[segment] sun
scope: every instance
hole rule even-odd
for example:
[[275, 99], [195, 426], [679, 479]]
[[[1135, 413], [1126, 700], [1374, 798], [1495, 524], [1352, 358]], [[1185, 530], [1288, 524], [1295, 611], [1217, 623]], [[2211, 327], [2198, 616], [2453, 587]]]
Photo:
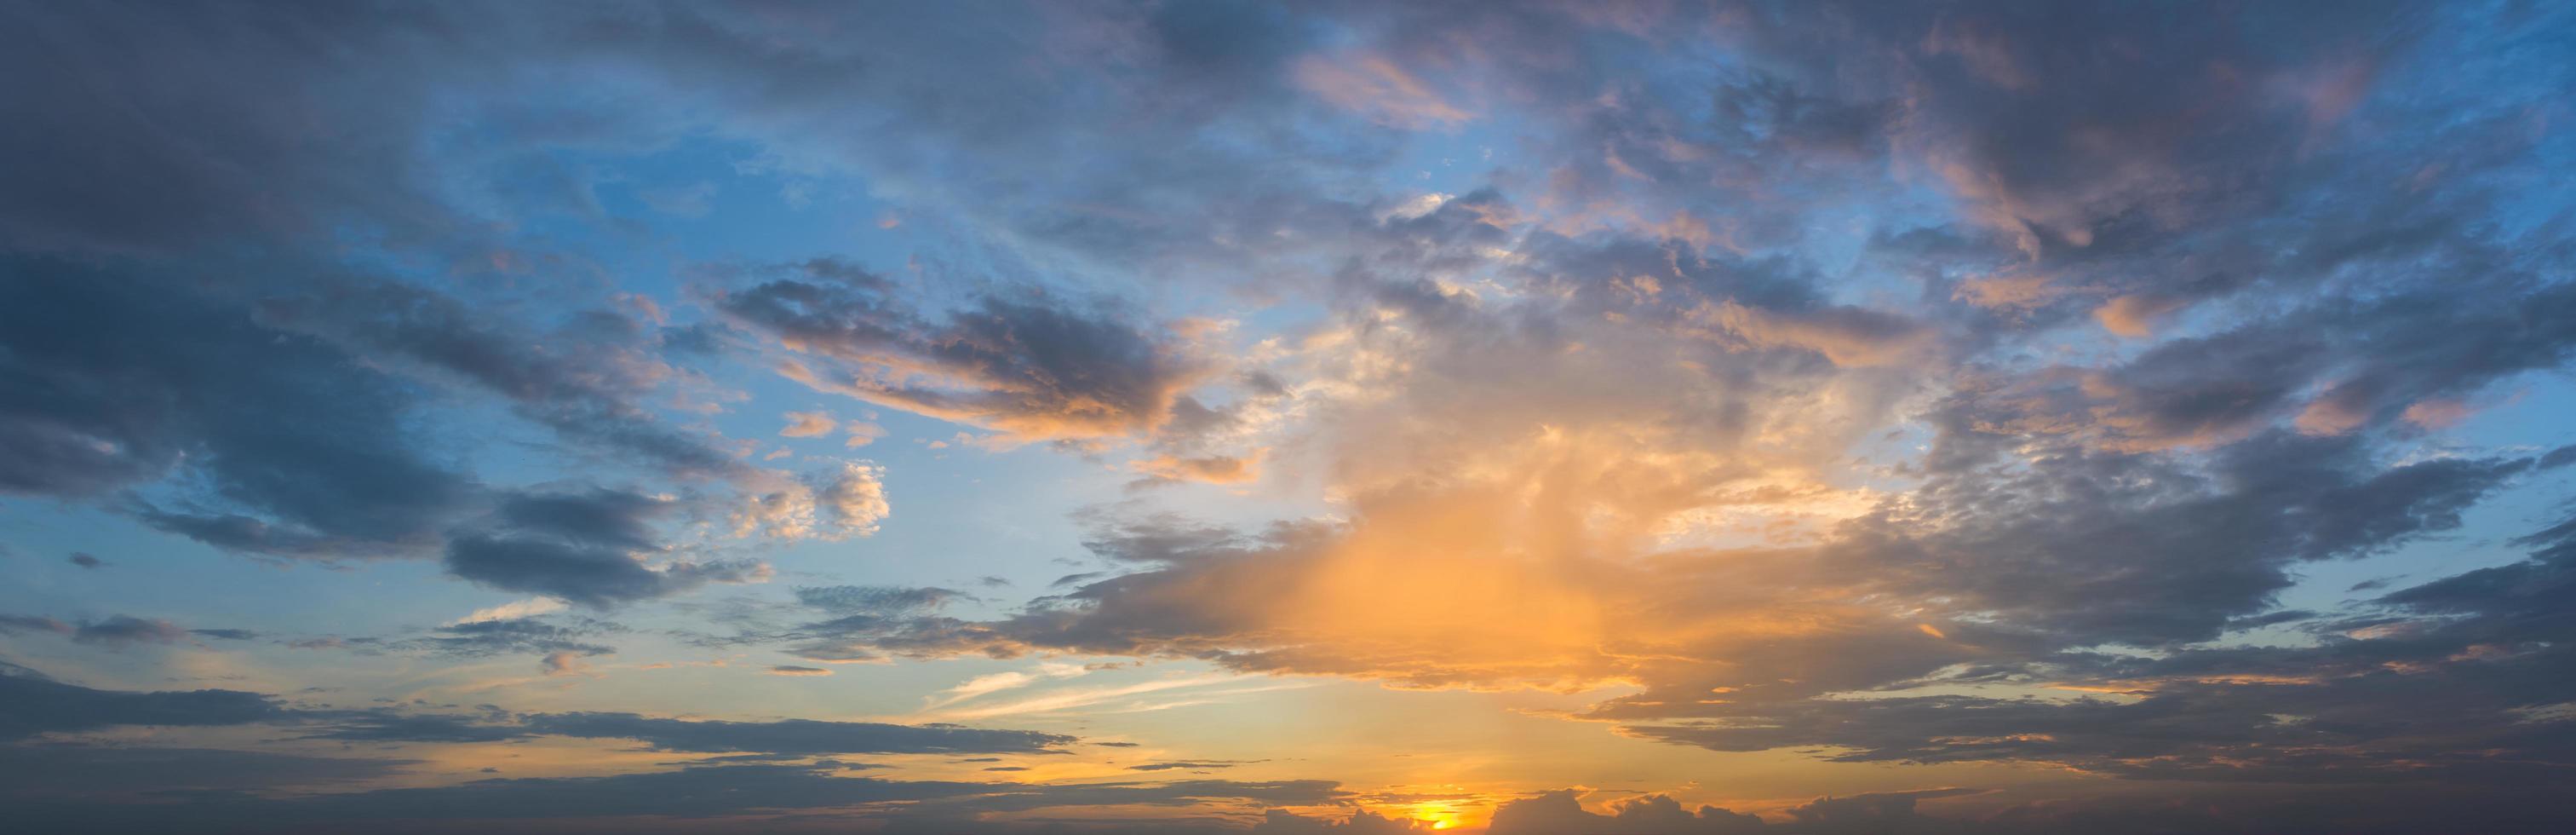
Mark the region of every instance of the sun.
[[1430, 830], [1448, 830], [1460, 826], [1457, 813], [1444, 805], [1432, 804], [1420, 804], [1413, 811], [1412, 820], [1430, 823]]

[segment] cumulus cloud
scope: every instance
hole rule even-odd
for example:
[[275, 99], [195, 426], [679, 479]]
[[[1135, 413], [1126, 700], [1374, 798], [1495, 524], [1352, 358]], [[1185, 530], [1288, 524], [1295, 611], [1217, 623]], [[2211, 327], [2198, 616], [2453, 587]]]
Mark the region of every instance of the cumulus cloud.
[[749, 494], [731, 515], [732, 531], [736, 537], [758, 536], [790, 541], [808, 539], [836, 540], [874, 535], [892, 512], [883, 480], [884, 468], [870, 463], [842, 461], [835, 469], [818, 470], [802, 478], [773, 480], [763, 491]]
[[579, 654], [569, 651], [558, 651], [547, 655], [539, 660], [539, 670], [544, 675], [551, 676], [570, 675], [580, 673], [585, 669]]
[[1616, 832], [1634, 835], [1688, 835], [1759, 832], [1765, 829], [1763, 819], [1711, 806], [1686, 808], [1665, 795], [1645, 795], [1609, 804], [1604, 814], [1584, 809], [1575, 790], [1559, 790], [1506, 803], [1496, 810], [1489, 830], [1497, 835], [1569, 832]]
[[788, 425], [780, 431], [781, 436], [803, 438], [815, 437], [829, 434], [837, 428], [838, 422], [824, 412], [791, 412], [786, 414]]

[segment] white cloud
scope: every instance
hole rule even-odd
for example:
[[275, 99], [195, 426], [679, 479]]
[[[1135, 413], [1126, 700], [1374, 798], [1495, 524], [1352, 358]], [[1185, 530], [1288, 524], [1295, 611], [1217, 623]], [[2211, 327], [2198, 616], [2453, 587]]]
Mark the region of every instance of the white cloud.
[[567, 604], [562, 600], [550, 597], [536, 597], [476, 610], [463, 618], [451, 621], [448, 626], [493, 621], [513, 620], [551, 613], [567, 609]]

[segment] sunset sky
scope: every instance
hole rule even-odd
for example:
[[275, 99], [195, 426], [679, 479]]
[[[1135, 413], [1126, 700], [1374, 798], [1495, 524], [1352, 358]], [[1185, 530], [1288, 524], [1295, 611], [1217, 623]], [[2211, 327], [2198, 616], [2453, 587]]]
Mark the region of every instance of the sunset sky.
[[2576, 832], [2576, 7], [2576, 3], [691, 2], [0, 2], [0, 832], [629, 832], [1731, 835]]

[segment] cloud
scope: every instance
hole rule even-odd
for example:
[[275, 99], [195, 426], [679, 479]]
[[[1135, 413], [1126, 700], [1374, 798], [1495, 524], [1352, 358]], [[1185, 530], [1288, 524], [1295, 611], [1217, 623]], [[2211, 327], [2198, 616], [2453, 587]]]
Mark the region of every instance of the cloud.
[[34, 631], [58, 634], [80, 643], [104, 645], [114, 649], [121, 649], [138, 644], [170, 644], [178, 642], [193, 632], [219, 638], [239, 639], [251, 635], [240, 630], [188, 630], [165, 620], [147, 619], [118, 614], [104, 619], [73, 624], [47, 617], [19, 615], [0, 615], [0, 632]]
[[1250, 457], [1214, 456], [1195, 458], [1179, 458], [1167, 455], [1136, 461], [1131, 466], [1138, 471], [1158, 479], [1216, 484], [1231, 484], [1255, 481], [1259, 475], [1260, 455]]
[[733, 534], [738, 537], [763, 536], [789, 541], [807, 539], [837, 540], [874, 535], [880, 523], [892, 515], [883, 480], [885, 470], [875, 464], [843, 461], [836, 469], [817, 471], [802, 479], [778, 481], [763, 491], [746, 496], [743, 504], [732, 513]]
[[767, 671], [770, 675], [796, 677], [829, 676], [833, 674], [832, 670], [824, 668], [789, 665], [778, 665], [772, 667]]
[[189, 633], [169, 621], [149, 621], [132, 616], [112, 616], [104, 621], [92, 621], [88, 624], [80, 624], [80, 629], [72, 629], [72, 639], [83, 644], [106, 644], [110, 647], [129, 647], [133, 644], [173, 644]]
[[[225, 300], [133, 272], [16, 256], [0, 261], [0, 320], [1, 374], [15, 381], [9, 403], [0, 404], [0, 433], [11, 451], [0, 463], [0, 491], [77, 499], [155, 481], [183, 469], [198, 474], [210, 489], [181, 508], [137, 502], [135, 513], [149, 524], [226, 548], [285, 556], [360, 557], [403, 554], [436, 541], [435, 529], [462, 511], [474, 492], [470, 480], [431, 461], [384, 427], [399, 425], [413, 404], [403, 388], [324, 342], [268, 328]], [[157, 335], [128, 349], [105, 347], [94, 335], [123, 327]], [[284, 422], [273, 409], [293, 410], [297, 419]]]
[[[1083, 542], [1099, 560], [1013, 612], [959, 614], [946, 590], [850, 586], [803, 601], [828, 617], [744, 635], [810, 659], [1105, 653], [1431, 687], [1634, 688], [1565, 714], [1648, 740], [1869, 762], [2034, 762], [2146, 782], [2270, 782], [2272, 794], [2032, 804], [1978, 824], [2037, 831], [2212, 830], [2277, 818], [2277, 830], [2547, 829], [2470, 786], [2530, 787], [2565, 762], [2564, 538], [2535, 533], [2526, 560], [2456, 572], [2335, 608], [2300, 598], [2299, 575], [2328, 560], [2479, 558], [2474, 510], [2570, 457], [2561, 439], [2457, 418], [2576, 359], [2566, 225], [2541, 183], [2566, 155], [2564, 13], [2364, 2], [2344, 8], [1745, 7], [1181, 3], [1129, 8], [835, 10], [450, 6], [371, 16], [314, 8], [47, 8], [18, 15], [0, 65], [46, 82], [0, 90], [11, 179], [0, 208], [0, 494], [80, 504], [243, 556], [324, 561], [437, 557], [453, 577], [598, 610], [771, 574], [699, 530], [786, 542], [868, 536], [891, 518], [883, 469], [848, 461], [806, 474], [764, 471], [686, 412], [778, 413], [710, 378], [745, 351], [794, 382], [975, 429], [953, 445], [1138, 446], [1120, 465], [1149, 480], [1229, 483], [1300, 518], [1225, 528], [1155, 517], [1145, 490]], [[673, 815], [912, 802], [928, 831], [1071, 796], [1153, 803], [1345, 798], [1313, 784], [1016, 789], [856, 782], [808, 769], [685, 772], [392, 790], [289, 802], [198, 793], [174, 805], [310, 815], [626, 808]], [[617, 284], [666, 232], [627, 204], [690, 215], [754, 189], [625, 171], [635, 160], [692, 159], [704, 143], [795, 203], [861, 182], [922, 256], [878, 274], [835, 260], [693, 271], [687, 297], [656, 302]], [[591, 657], [614, 624], [534, 618], [516, 603], [411, 637], [349, 643], [423, 654]], [[1936, 827], [1913, 808], [1936, 794], [1882, 794], [1795, 806], [1770, 826], [1825, 831]], [[1724, 829], [1742, 816], [1647, 798], [1593, 811], [1569, 795], [1512, 807], [1592, 826]], [[1045, 711], [1125, 697], [1116, 687], [994, 698], [1050, 677], [1045, 667], [962, 682], [934, 708]], [[6, 617], [0, 627], [117, 647], [239, 634], [145, 620]], [[823, 413], [793, 413], [790, 435], [878, 437]], [[597, 81], [569, 100], [530, 78]]]
[[1710, 806], [1687, 809], [1666, 795], [1645, 795], [1610, 804], [1605, 813], [1590, 812], [1579, 803], [1577, 791], [1568, 789], [1549, 792], [1503, 804], [1495, 812], [1489, 831], [1498, 835], [1537, 835], [1541, 833], [1580, 832], [1620, 833], [1628, 835], [1712, 835], [1765, 831], [1763, 819]]
[[1129, 766], [1127, 770], [1136, 771], [1199, 770], [1227, 769], [1243, 764], [1235, 761], [1172, 761], [1170, 762], [1158, 762]]
[[797, 587], [794, 591], [795, 598], [803, 605], [842, 615], [896, 616], [936, 611], [954, 600], [968, 597], [954, 590], [936, 587], [842, 586]]
[[766, 563], [745, 559], [696, 562], [678, 558], [659, 565], [648, 564], [645, 556], [666, 551], [651, 527], [654, 520], [672, 509], [669, 502], [624, 491], [596, 490], [579, 494], [518, 494], [505, 499], [487, 530], [453, 536], [447, 545], [444, 564], [450, 574], [491, 588], [538, 594], [593, 609], [680, 593], [708, 583], [764, 582], [771, 572]]
[[[881, 651], [926, 656], [1063, 652], [1203, 658], [1238, 671], [1346, 675], [1420, 686], [1578, 686], [1618, 680], [1647, 688], [1576, 712], [1575, 717], [1623, 723], [1629, 735], [1738, 751], [1836, 745], [1849, 760], [2039, 759], [2122, 776], [2195, 773], [2199, 763], [2248, 758], [2241, 739], [2292, 745], [2315, 732], [2276, 719], [2319, 707], [2298, 684], [2319, 674], [2282, 649], [2280, 663], [2188, 673], [2135, 667], [2077, 650], [2107, 641], [2169, 649], [2176, 669], [2229, 653], [2193, 647], [2256, 622], [2298, 562], [2367, 554], [2459, 525], [2459, 511], [2531, 466], [2530, 459], [2439, 459], [2383, 467], [2356, 441], [2276, 433], [2228, 447], [2201, 469], [2125, 455], [2060, 454], [2026, 466], [1970, 469], [1848, 522], [1814, 548], [1640, 554], [1620, 561], [1579, 552], [1515, 561], [1506, 526], [1525, 500], [1453, 491], [1379, 496], [1343, 525], [1284, 525], [1255, 538], [1168, 522], [1133, 522], [1093, 546], [1139, 567], [998, 620], [968, 623], [924, 614], [844, 624], [846, 638]], [[2142, 701], [2011, 701], [1994, 695], [1912, 696], [1903, 691], [1928, 685], [2153, 689]], [[1079, 706], [1130, 692], [1052, 694], [941, 715], [988, 716]], [[2206, 723], [2187, 743], [2172, 735], [2152, 743], [2111, 730], [2178, 713]], [[2515, 721], [2498, 706], [2460, 730], [2483, 747]], [[989, 676], [952, 691], [950, 703], [1027, 683], [1027, 676]], [[2409, 665], [2472, 651], [2470, 641], [2404, 657]], [[1473, 553], [1448, 566], [1423, 553], [1420, 542]], [[2327, 762], [2281, 764], [2322, 777], [2348, 766]], [[1866, 602], [1901, 595], [1912, 603], [1901, 617]], [[2536, 635], [2495, 640], [2495, 647], [2526, 646]], [[1612, 618], [1608, 612], [1654, 612], [1654, 618]], [[2104, 488], [2110, 472], [2126, 474], [2120, 489]], [[1888, 690], [1865, 700], [1834, 694]], [[1801, 669], [1789, 682], [1770, 672]]]
[[584, 670], [580, 654], [572, 651], [557, 651], [548, 654], [540, 659], [539, 668], [542, 675], [553, 676], [576, 674]]
[[681, 561], [658, 567], [648, 566], [631, 552], [542, 539], [467, 535], [450, 543], [445, 565], [453, 575], [496, 589], [543, 594], [579, 605], [602, 608], [636, 600], [668, 596], [711, 582], [734, 583], [761, 581], [768, 577], [765, 564], [746, 561], [695, 563]]
[[497, 717], [410, 713], [386, 709], [309, 714], [306, 718], [320, 725], [302, 738], [366, 742], [474, 743], [503, 741], [524, 738], [528, 732], [515, 724], [494, 721]]
[[0, 615], [0, 632], [12, 632], [27, 631], [48, 632], [68, 636], [76, 630], [73, 625], [53, 618], [27, 615]]
[[50, 680], [20, 666], [0, 665], [0, 704], [10, 705], [10, 710], [0, 713], [0, 739], [20, 739], [44, 733], [84, 731], [116, 726], [221, 726], [260, 722], [279, 718], [284, 712], [270, 697], [254, 693], [224, 690], [137, 692], [100, 690]]
[[1265, 811], [1263, 819], [1249, 831], [1259, 835], [1300, 835], [1304, 833], [1356, 835], [1388, 835], [1432, 831], [1430, 822], [1405, 819], [1391, 819], [1367, 810], [1354, 811], [1349, 817], [1338, 821], [1301, 816], [1285, 810], [1273, 809]]
[[262, 300], [261, 317], [285, 330], [312, 334], [431, 379], [456, 382], [503, 399], [520, 416], [573, 442], [682, 478], [735, 478], [747, 475], [744, 467], [715, 439], [668, 426], [636, 402], [677, 374], [654, 354], [645, 329], [627, 315], [610, 311], [582, 310], [543, 334], [483, 311], [454, 296], [409, 285], [375, 281], [334, 287], [329, 291]]
[[318, 757], [278, 753], [192, 748], [61, 745], [0, 747], [0, 780], [8, 784], [7, 794], [24, 803], [50, 797], [114, 796], [176, 791], [270, 791], [305, 786], [361, 783], [398, 774], [419, 761], [368, 757]]
[[635, 549], [650, 549], [658, 546], [650, 524], [673, 509], [667, 500], [628, 492], [595, 488], [577, 493], [525, 493], [506, 496], [497, 511], [498, 520], [511, 527], [557, 535], [567, 539]]
[[572, 626], [547, 623], [530, 618], [465, 621], [438, 627], [425, 636], [405, 641], [401, 645], [437, 653], [462, 657], [487, 657], [492, 655], [535, 653], [550, 655], [568, 651], [587, 656], [614, 653], [613, 648], [584, 641], [587, 637], [604, 630], [602, 625], [588, 623]]
[[524, 727], [535, 733], [574, 737], [635, 739], [664, 751], [713, 753], [744, 752], [811, 754], [891, 753], [1034, 753], [1074, 742], [1072, 737], [1028, 731], [975, 729], [951, 725], [912, 726], [862, 722], [836, 722], [794, 719], [765, 722], [703, 721], [655, 718], [626, 713], [564, 713], [527, 716]]
[[788, 412], [785, 417], [789, 422], [788, 426], [781, 430], [780, 434], [787, 437], [810, 438], [829, 434], [837, 428], [837, 422], [826, 413], [818, 412]]
[[928, 700], [924, 709], [931, 710], [996, 693], [1028, 686], [1048, 680], [1082, 676], [1091, 671], [1087, 667], [1076, 665], [1045, 662], [1032, 671], [1008, 671], [977, 676], [945, 690]]
[[[959, 826], [983, 828], [970, 809], [1001, 809], [1181, 807], [1212, 803], [1313, 804], [1334, 802], [1346, 796], [1328, 781], [1033, 784], [909, 781], [839, 776], [828, 766], [745, 764], [618, 775], [551, 778], [493, 778], [446, 786], [387, 788], [277, 798], [227, 791], [204, 792], [167, 804], [108, 803], [53, 795], [24, 802], [21, 819], [43, 826], [77, 822], [96, 831], [145, 831], [177, 824], [208, 832], [253, 826], [310, 830], [360, 825], [387, 831], [430, 832], [469, 817], [498, 832], [542, 831], [572, 817], [631, 816], [648, 831], [689, 831], [717, 822], [746, 822], [785, 810], [834, 810], [837, 815], [872, 819], [891, 832], [957, 831]], [[1160, 821], [1111, 820], [1124, 831], [1205, 834], [1225, 830], [1207, 820]], [[355, 762], [380, 768], [383, 760]], [[1018, 831], [1018, 824], [999, 823], [1005, 830]]]
[[[2066, 652], [1895, 685], [1869, 699], [1815, 699], [1793, 704], [1721, 701], [1686, 711], [1705, 720], [1627, 727], [1631, 735], [1726, 750], [1757, 750], [1806, 745], [1832, 746], [1831, 758], [1850, 761], [2050, 761], [2089, 771], [2141, 779], [2453, 784], [2546, 779], [2544, 771], [2494, 765], [2499, 754], [2535, 762], [2560, 756], [2570, 741], [2556, 730], [2531, 724], [2523, 711], [2558, 700], [2543, 682], [2562, 674], [2571, 659], [2557, 648], [2565, 629], [2542, 613], [2563, 610], [2569, 524], [2561, 524], [2518, 541], [2535, 551], [2523, 562], [2471, 571], [2388, 593], [2375, 601], [2384, 611], [2314, 624], [2314, 643], [2285, 646], [2202, 645], [2150, 656]], [[1940, 685], [2056, 684], [2099, 694], [2068, 700], [1907, 693], [1913, 688]], [[1592, 710], [1602, 716], [1670, 715], [1647, 695], [1631, 706], [1616, 700]]]
[[1815, 351], [1841, 366], [1882, 366], [1903, 360], [1923, 358], [1921, 352], [1932, 345], [1932, 334], [1922, 326], [1895, 315], [1853, 307], [1834, 307], [1794, 313], [1766, 312], [1727, 300], [1696, 315], [1751, 345], [1763, 347], [1790, 347]]
[[1149, 432], [1166, 421], [1175, 398], [1199, 378], [1198, 364], [1177, 341], [1126, 321], [1122, 310], [1077, 300], [989, 296], [940, 318], [914, 308], [889, 278], [838, 262], [821, 260], [768, 270], [772, 277], [748, 287], [724, 291], [715, 303], [736, 325], [770, 336], [792, 355], [780, 365], [784, 374], [819, 390], [842, 393], [868, 402], [996, 431], [1016, 442], [1113, 438]]
[[303, 738], [363, 742], [458, 743], [522, 740], [535, 736], [638, 741], [657, 751], [692, 754], [756, 754], [782, 758], [864, 753], [893, 754], [1046, 754], [1076, 741], [1073, 737], [1032, 731], [976, 728], [942, 724], [915, 725], [807, 720], [737, 721], [648, 717], [629, 713], [511, 713], [487, 705], [481, 714], [416, 713], [407, 710], [307, 711], [276, 717], [312, 728]]
[[562, 611], [568, 605], [561, 600], [550, 597], [535, 597], [476, 610], [447, 625], [453, 626], [491, 621], [515, 620]]
[[1474, 115], [1445, 101], [1439, 93], [1395, 63], [1383, 57], [1370, 55], [1340, 56], [1315, 55], [1303, 59], [1293, 68], [1293, 76], [1299, 86], [1328, 102], [1389, 126], [1417, 129], [1455, 124], [1472, 119]]

